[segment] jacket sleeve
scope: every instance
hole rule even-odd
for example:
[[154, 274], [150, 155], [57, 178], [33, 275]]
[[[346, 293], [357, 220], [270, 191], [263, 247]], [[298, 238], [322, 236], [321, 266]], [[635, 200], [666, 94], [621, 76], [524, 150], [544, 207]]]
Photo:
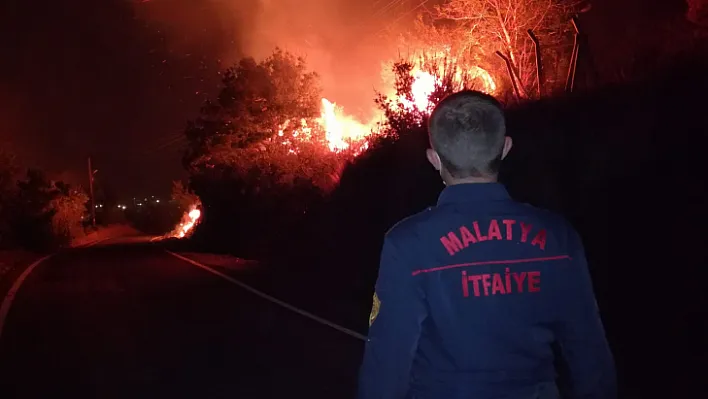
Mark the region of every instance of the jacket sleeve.
[[600, 316], [582, 243], [576, 232], [571, 230], [570, 246], [572, 261], [567, 273], [562, 309], [558, 339], [563, 356], [569, 370], [570, 386], [573, 399], [612, 399], [617, 397], [616, 376], [614, 361], [606, 338], [604, 329]]
[[359, 377], [358, 399], [402, 399], [408, 393], [411, 368], [417, 348], [422, 323], [426, 316], [427, 310], [419, 280], [411, 275], [412, 268], [403, 249], [398, 247], [390, 238], [386, 238], [381, 255], [378, 279], [376, 285], [376, 297], [379, 301], [378, 314], [376, 309], [372, 310], [372, 318]]

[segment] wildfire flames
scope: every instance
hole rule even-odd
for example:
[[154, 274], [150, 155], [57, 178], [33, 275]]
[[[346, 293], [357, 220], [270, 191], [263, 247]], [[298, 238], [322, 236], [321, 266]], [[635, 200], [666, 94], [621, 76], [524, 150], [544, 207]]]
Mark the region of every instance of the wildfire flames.
[[197, 209], [197, 205], [193, 205], [189, 211], [185, 213], [180, 224], [169, 234], [169, 237], [178, 238], [182, 238], [190, 234], [195, 226], [198, 222], [201, 216], [201, 211]]
[[330, 150], [335, 152], [346, 149], [353, 143], [362, 141], [374, 131], [375, 121], [364, 124], [345, 114], [332, 102], [323, 97], [322, 102], [321, 115], [317, 121], [326, 133], [327, 142]]
[[[377, 122], [383, 119], [382, 111], [377, 111], [372, 119], [366, 122], [361, 121], [347, 114], [333, 102], [326, 98], [321, 99], [321, 115], [315, 122], [325, 131], [327, 143], [330, 151], [337, 152], [354, 147], [359, 151], [364, 151], [367, 147], [366, 139], [371, 135], [376, 134]], [[412, 87], [412, 101], [405, 98], [397, 98], [406, 109], [416, 109], [423, 112], [428, 112], [432, 109], [429, 98], [439, 83], [439, 78], [430, 73], [424, 71], [416, 67], [412, 72], [413, 79]], [[479, 67], [474, 67], [468, 73], [472, 78], [479, 79], [482, 84], [481, 90], [493, 94], [497, 88], [494, 80], [487, 71]], [[310, 136], [311, 130], [305, 120], [301, 120], [299, 126], [288, 121], [282, 125], [279, 131], [279, 136], [283, 136], [286, 130], [292, 129], [292, 136], [297, 138], [307, 140]], [[387, 93], [389, 98], [395, 98], [395, 90], [389, 89]], [[459, 82], [461, 73], [457, 72], [456, 77]]]

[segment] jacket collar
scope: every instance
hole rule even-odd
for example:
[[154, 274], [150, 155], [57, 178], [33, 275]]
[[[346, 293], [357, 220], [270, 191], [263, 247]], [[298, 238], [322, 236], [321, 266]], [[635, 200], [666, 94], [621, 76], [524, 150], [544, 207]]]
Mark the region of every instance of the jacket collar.
[[499, 183], [464, 183], [445, 187], [439, 196], [438, 201], [438, 205], [449, 203], [488, 201], [508, 200], [510, 197], [505, 187]]

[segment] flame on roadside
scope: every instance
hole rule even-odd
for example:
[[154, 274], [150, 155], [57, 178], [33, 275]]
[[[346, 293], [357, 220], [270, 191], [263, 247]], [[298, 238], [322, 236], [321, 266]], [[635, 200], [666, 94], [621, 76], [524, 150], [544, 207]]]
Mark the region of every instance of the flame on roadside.
[[197, 208], [199, 205], [192, 205], [189, 211], [185, 212], [180, 223], [168, 236], [172, 238], [183, 238], [188, 236], [192, 233], [194, 228], [199, 221], [201, 216], [201, 210]]

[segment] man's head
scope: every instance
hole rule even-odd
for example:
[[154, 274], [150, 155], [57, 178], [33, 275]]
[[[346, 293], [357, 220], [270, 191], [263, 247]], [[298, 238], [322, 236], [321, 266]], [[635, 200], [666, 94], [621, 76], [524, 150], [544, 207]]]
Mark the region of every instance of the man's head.
[[439, 172], [447, 185], [460, 183], [496, 181], [501, 161], [506, 156], [512, 145], [511, 138], [506, 136], [505, 118], [501, 106], [493, 97], [481, 92], [466, 90], [448, 96], [437, 105], [430, 116], [428, 125], [431, 147], [427, 152], [428, 160]]

